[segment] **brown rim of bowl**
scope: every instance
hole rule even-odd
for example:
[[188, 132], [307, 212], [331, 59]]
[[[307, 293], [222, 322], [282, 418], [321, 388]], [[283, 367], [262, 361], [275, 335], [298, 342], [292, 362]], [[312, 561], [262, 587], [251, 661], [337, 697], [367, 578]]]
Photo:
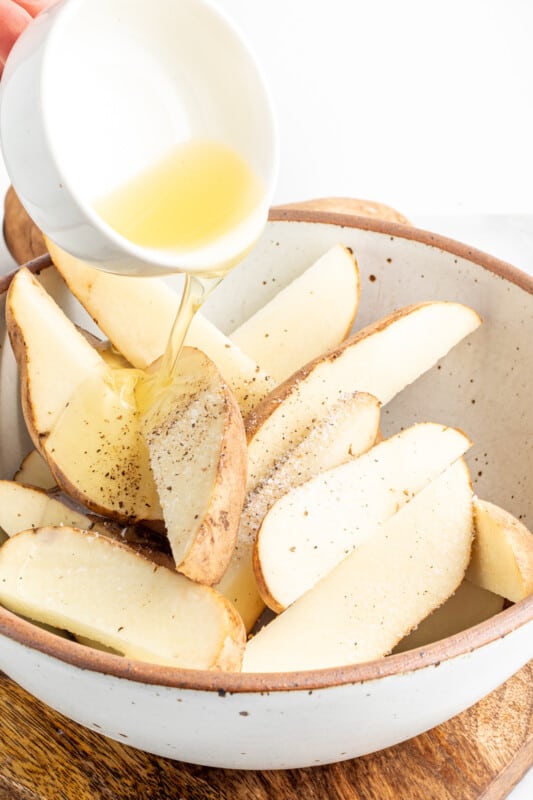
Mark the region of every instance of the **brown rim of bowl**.
[[[439, 665], [442, 661], [463, 655], [509, 635], [533, 619], [533, 595], [476, 626], [430, 645], [368, 662], [334, 668], [278, 673], [230, 673], [174, 668], [137, 661], [92, 649], [50, 633], [0, 607], [0, 634], [21, 644], [79, 668], [102, 673], [142, 683], [203, 691], [216, 691], [220, 693], [271, 692], [289, 690], [315, 690], [339, 685], [359, 683]], [[442, 236], [401, 224], [340, 213], [285, 208], [279, 207], [271, 210], [270, 221], [317, 223], [362, 229], [399, 238], [408, 239], [432, 246], [466, 259], [533, 294], [533, 278], [507, 263], [468, 246]], [[45, 255], [26, 264], [35, 273], [51, 265], [51, 259]], [[0, 279], [0, 295], [9, 285], [12, 274]]]

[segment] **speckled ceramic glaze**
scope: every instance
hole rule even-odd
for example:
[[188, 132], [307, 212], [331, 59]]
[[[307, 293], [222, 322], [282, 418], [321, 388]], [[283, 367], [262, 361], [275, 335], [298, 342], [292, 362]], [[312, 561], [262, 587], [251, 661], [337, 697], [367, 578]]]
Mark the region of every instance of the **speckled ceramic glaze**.
[[[472, 629], [426, 647], [365, 664], [303, 673], [252, 675], [186, 671], [133, 662], [62, 640], [0, 609], [0, 667], [28, 691], [81, 724], [126, 743], [157, 754], [201, 764], [234, 768], [286, 768], [333, 762], [381, 749], [435, 726], [469, 706], [498, 686], [533, 657], [533, 596]], [[362, 272], [362, 297], [357, 329], [402, 305], [428, 299], [459, 300], [472, 306], [484, 317], [484, 325], [427, 374], [403, 392], [382, 411], [385, 435], [418, 420], [430, 420], [462, 427], [476, 442], [468, 458], [476, 490], [533, 526], [533, 412], [530, 398], [533, 331], [533, 280], [504, 263], [459, 244], [401, 225], [354, 217], [292, 209], [276, 212], [256, 250], [210, 298], [206, 313], [226, 331], [230, 331], [334, 243], [341, 242], [354, 250]], [[10, 477], [29, 447], [18, 404], [16, 371], [2, 321], [0, 331], [0, 476]], [[43, 268], [42, 279], [79, 323], [89, 327], [87, 319], [66, 293], [51, 268]]]

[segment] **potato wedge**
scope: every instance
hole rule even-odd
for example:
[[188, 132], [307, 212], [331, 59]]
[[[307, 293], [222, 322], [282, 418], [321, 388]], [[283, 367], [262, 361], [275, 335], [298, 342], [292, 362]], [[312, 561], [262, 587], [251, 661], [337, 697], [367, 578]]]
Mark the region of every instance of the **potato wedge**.
[[172, 385], [141, 419], [141, 429], [148, 448], [153, 476], [157, 486], [167, 533], [177, 569], [189, 577], [203, 583], [212, 584], [220, 579], [227, 567], [234, 548], [245, 493], [246, 477], [246, 442], [243, 421], [235, 400], [214, 364], [199, 350], [184, 348], [177, 363]]
[[292, 488], [298, 486], [318, 473], [356, 457], [370, 448], [374, 443], [379, 425], [379, 403], [373, 396], [362, 393], [357, 393], [341, 400], [332, 407], [328, 416], [318, 422], [305, 439], [278, 461], [268, 477], [246, 496], [235, 549], [228, 568], [216, 588], [233, 602], [249, 631], [253, 626], [265, 606], [258, 589], [253, 566], [253, 553], [256, 536], [263, 518], [275, 501]]
[[23, 264], [46, 253], [46, 247], [42, 233], [26, 211], [14, 189], [11, 185], [5, 195], [4, 206], [4, 217], [3, 232], [6, 245], [9, 251], [18, 264]]
[[6, 321], [12, 345], [20, 372], [22, 404], [28, 430], [37, 450], [42, 450], [41, 438], [52, 429], [75, 390], [90, 377], [104, 379], [107, 370], [100, 356], [58, 307], [27, 269], [21, 268], [12, 281], [6, 300]]
[[20, 269], [12, 281], [6, 300], [6, 323], [21, 377], [21, 401], [28, 431], [35, 446], [45, 458], [58, 485], [75, 500], [95, 512], [123, 521], [158, 520], [162, 518], [157, 492], [151, 473], [146, 446], [139, 431], [134, 393], [138, 374], [131, 370], [111, 369], [65, 315], [28, 270]]
[[[134, 367], [145, 369], [164, 353], [179, 304], [179, 297], [162, 279], [130, 277], [102, 272], [63, 251], [52, 242], [46, 239], [52, 260], [70, 289], [115, 347]], [[214, 361], [236, 396], [243, 413], [247, 413], [273, 388], [274, 383], [260, 367], [201, 314], [196, 314], [186, 340], [187, 345], [202, 350]], [[143, 325], [132, 325], [132, 320], [143, 319]]]
[[245, 639], [244, 628], [230, 603], [208, 587], [196, 584], [175, 572], [154, 564], [126, 547], [96, 534], [65, 526], [42, 528], [19, 533], [0, 547], [0, 601], [6, 608], [30, 618], [99, 642], [129, 657], [160, 664], [197, 669], [239, 670]]
[[298, 443], [327, 407], [346, 392], [363, 391], [374, 395], [384, 404], [433, 365], [463, 338], [479, 326], [480, 318], [473, 310], [461, 304], [450, 302], [429, 302], [406, 307], [367, 327], [348, 339], [338, 348], [316, 359], [296, 373], [261, 402], [245, 419], [248, 439], [248, 491], [268, 474], [275, 462], [287, 448]]
[[[211, 583], [220, 578], [232, 552], [244, 495], [246, 443], [241, 417], [232, 395], [212, 362], [199, 351], [184, 349], [174, 384], [165, 388], [160, 404], [143, 418], [138, 415], [136, 389], [139, 371], [114, 369], [105, 364], [26, 269], [14, 278], [8, 297], [8, 327], [22, 375], [22, 395], [27, 424], [34, 442], [38, 443], [59, 486], [74, 499], [94, 512], [125, 522], [162, 520], [158, 488], [167, 514], [166, 524], [178, 567], [204, 582]], [[62, 366], [77, 355], [79, 364], [70, 384]], [[85, 356], [85, 376], [79, 365]], [[57, 336], [50, 343], [49, 330]], [[59, 390], [53, 393], [57, 375]]]
[[240, 409], [243, 415], [249, 413], [275, 386], [275, 382], [267, 372], [239, 348], [232, 340], [227, 337], [214, 325], [201, 314], [196, 314], [191, 323], [186, 339], [186, 345], [202, 350], [215, 363], [236, 397]]
[[397, 642], [453, 593], [463, 578], [470, 554], [473, 527], [472, 514], [472, 494], [469, 474], [464, 461], [460, 460], [432, 482], [341, 562], [313, 588], [257, 633], [247, 644], [243, 664], [243, 671], [266, 672], [334, 667], [381, 657], [390, 652]]
[[474, 626], [488, 619], [501, 611], [504, 605], [504, 598], [494, 593], [474, 585], [465, 579], [459, 586], [454, 594], [420, 623], [416, 628], [399, 642], [392, 652], [397, 653], [420, 647], [440, 640]]
[[366, 453], [353, 460], [322, 473], [284, 495], [271, 508], [263, 520], [256, 542], [254, 554], [254, 568], [259, 590], [266, 604], [275, 611], [281, 611], [310, 589], [376, 529], [461, 456], [472, 444], [461, 431], [433, 423], [422, 423], [413, 426], [379, 443]]
[[514, 602], [518, 602], [533, 593], [533, 534], [510, 513], [490, 502], [476, 498], [474, 504], [475, 537], [472, 552], [472, 558], [467, 573], [468, 579], [475, 584], [498, 594]]
[[4, 532], [4, 539], [26, 529], [48, 526], [66, 525], [86, 530], [90, 530], [122, 543], [139, 552], [155, 563], [175, 569], [175, 564], [170, 552], [168, 541], [165, 536], [142, 526], [124, 526], [104, 518], [84, 513], [73, 508], [59, 497], [52, 497], [46, 491], [17, 482], [0, 480], [0, 527]]
[[45, 490], [53, 489], [56, 485], [56, 482], [50, 470], [46, 461], [37, 450], [32, 450], [25, 456], [13, 478], [14, 481]]
[[12, 481], [0, 480], [0, 526], [9, 537], [21, 531], [46, 525], [67, 525], [85, 529], [90, 528], [92, 524], [90, 518], [86, 515], [70, 508], [58, 499], [50, 496], [43, 490]]
[[350, 333], [357, 311], [360, 297], [360, 277], [357, 263], [351, 251], [339, 244], [329, 250], [301, 275], [282, 290], [267, 304], [230, 334], [230, 339], [263, 368], [277, 383], [282, 382], [309, 361], [336, 346]]
[[[127, 372], [116, 370], [116, 379], [105, 381], [98, 377], [89, 379], [74, 392], [62, 412], [60, 420], [43, 439], [44, 454], [58, 485], [71, 497], [94, 512], [122, 522], [153, 521], [162, 520], [162, 515], [158, 495], [150, 467], [148, 451], [139, 428], [134, 390], [137, 379]], [[32, 399], [37, 404], [39, 398], [35, 395]]]

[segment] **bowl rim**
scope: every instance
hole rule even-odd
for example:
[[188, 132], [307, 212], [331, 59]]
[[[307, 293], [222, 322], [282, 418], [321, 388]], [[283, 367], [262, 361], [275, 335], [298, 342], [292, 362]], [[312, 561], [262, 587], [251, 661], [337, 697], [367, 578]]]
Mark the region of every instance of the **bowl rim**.
[[[288, 672], [264, 673], [226, 672], [179, 668], [148, 663], [96, 650], [53, 634], [16, 615], [0, 606], [0, 635], [74, 667], [144, 684], [202, 691], [215, 691], [219, 694], [266, 693], [284, 691], [310, 691], [348, 684], [363, 683], [390, 676], [412, 672], [470, 653], [499, 639], [505, 638], [521, 627], [533, 621], [533, 594], [476, 626], [429, 645], [371, 661], [337, 667]], [[434, 247], [467, 260], [497, 275], [533, 295], [533, 277], [504, 261], [455, 240], [401, 223], [338, 212], [279, 206], [270, 210], [269, 221], [319, 224], [353, 228], [410, 240]], [[53, 264], [47, 254], [25, 264], [35, 274]], [[14, 271], [0, 279], [0, 296], [6, 292], [13, 276]]]

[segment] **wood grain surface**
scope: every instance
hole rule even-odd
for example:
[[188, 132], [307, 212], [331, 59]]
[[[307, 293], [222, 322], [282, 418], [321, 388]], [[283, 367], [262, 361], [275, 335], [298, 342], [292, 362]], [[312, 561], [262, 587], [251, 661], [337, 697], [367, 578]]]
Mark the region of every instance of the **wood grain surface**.
[[530, 664], [498, 690], [471, 709], [429, 732], [398, 746], [361, 758], [329, 766], [298, 770], [263, 772], [234, 771], [193, 766], [149, 755], [108, 739], [73, 723], [45, 706], [0, 674], [0, 800], [188, 800], [380, 800], [502, 800], [533, 762], [533, 664]]

